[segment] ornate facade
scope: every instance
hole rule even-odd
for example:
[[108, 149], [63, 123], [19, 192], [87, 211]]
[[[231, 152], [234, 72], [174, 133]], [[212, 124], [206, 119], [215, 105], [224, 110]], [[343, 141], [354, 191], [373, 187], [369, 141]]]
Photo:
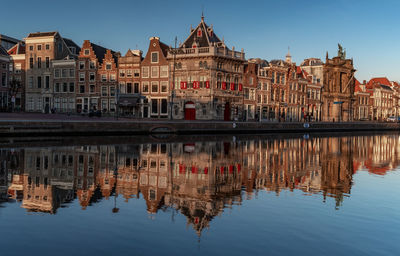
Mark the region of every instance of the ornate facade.
[[345, 59], [344, 53], [339, 50], [338, 56], [331, 59], [328, 58], [328, 53], [326, 56], [326, 61], [323, 66], [323, 76], [324, 86], [322, 92], [322, 114], [321, 121], [340, 122], [345, 122], [352, 121], [353, 115], [353, 104], [355, 100], [354, 94], [355, 86], [355, 81], [354, 74], [356, 70], [353, 68], [353, 59]]

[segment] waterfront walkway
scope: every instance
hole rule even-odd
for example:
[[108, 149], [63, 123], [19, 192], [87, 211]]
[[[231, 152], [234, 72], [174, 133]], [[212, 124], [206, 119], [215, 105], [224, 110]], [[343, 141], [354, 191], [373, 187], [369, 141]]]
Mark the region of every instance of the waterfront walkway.
[[313, 122], [309, 123], [297, 122], [247, 122], [235, 121], [193, 120], [144, 119], [139, 119], [121, 118], [117, 119], [113, 117], [93, 117], [73, 115], [55, 114], [13, 113], [0, 113], [0, 136], [58, 136], [81, 135], [85, 136], [90, 135], [138, 135], [161, 134], [242, 134], [273, 133], [288, 133], [333, 132], [374, 131], [392, 130], [399, 131], [400, 123], [362, 122], [345, 122], [341, 123], [321, 122]]

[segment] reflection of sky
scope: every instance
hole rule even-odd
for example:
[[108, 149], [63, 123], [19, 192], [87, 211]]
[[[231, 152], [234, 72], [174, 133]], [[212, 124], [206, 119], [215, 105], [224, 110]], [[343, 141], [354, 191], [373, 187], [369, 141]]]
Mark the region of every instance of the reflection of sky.
[[393, 255], [400, 250], [398, 239], [400, 235], [400, 198], [398, 194], [400, 179], [400, 171], [394, 171], [382, 176], [373, 175], [366, 172], [357, 172], [353, 178], [354, 184], [351, 190], [351, 196], [344, 200], [339, 210], [335, 210], [335, 199], [328, 197], [324, 204], [320, 195], [314, 194], [306, 196], [299, 189], [292, 192], [286, 190], [281, 192], [279, 196], [272, 192], [260, 191], [254, 194], [252, 200], [244, 200], [241, 205], [234, 205], [231, 209], [225, 208], [222, 214], [213, 219], [209, 229], [203, 231], [199, 239], [191, 227], [186, 226], [186, 217], [169, 209], [165, 212], [161, 211], [151, 217], [147, 214], [145, 202], [142, 198], [138, 200], [132, 199], [126, 204], [121, 196], [117, 198], [117, 206], [121, 211], [113, 215], [114, 199], [104, 200], [82, 211], [78, 201], [74, 201], [55, 215], [36, 213], [28, 213], [20, 207], [19, 203], [9, 204], [0, 210], [0, 245], [5, 255], [20, 255], [28, 251], [43, 255], [86, 255], [91, 254], [128, 255], [172, 254], [183, 255], [192, 254], [197, 255], [218, 254], [241, 255], [245, 254], [266, 255]]

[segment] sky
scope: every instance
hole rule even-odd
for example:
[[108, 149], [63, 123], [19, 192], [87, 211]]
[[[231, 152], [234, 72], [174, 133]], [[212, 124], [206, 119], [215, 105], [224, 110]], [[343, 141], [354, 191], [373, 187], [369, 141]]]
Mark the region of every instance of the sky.
[[353, 58], [357, 79], [361, 81], [376, 77], [385, 76], [394, 81], [400, 81], [399, 63], [400, 57], [400, 46], [399, 19], [400, 1], [394, 0], [305, 0], [301, 1], [289, 0], [240, 1], [224, 0], [175, 1], [171, 0], [131, 1], [118, 0], [110, 1], [103, 0], [57, 1], [42, 0], [28, 1], [21, 0], [2, 6], [0, 33], [20, 39], [26, 37], [29, 32], [59, 31], [62, 36], [72, 39], [79, 45], [86, 39], [123, 54], [129, 49], [139, 49], [146, 53], [150, 37], [157, 36], [162, 42], [173, 46], [175, 35], [182, 43], [190, 33], [190, 24], [196, 27], [200, 21], [202, 10], [204, 11], [205, 21], [208, 25], [213, 25], [214, 31], [230, 48], [234, 46], [239, 52], [243, 47], [247, 58], [284, 59], [289, 47], [294, 62], [300, 64], [305, 58], [316, 57], [324, 60], [327, 50], [330, 57], [337, 56], [337, 44], [340, 43], [346, 50], [348, 58]]

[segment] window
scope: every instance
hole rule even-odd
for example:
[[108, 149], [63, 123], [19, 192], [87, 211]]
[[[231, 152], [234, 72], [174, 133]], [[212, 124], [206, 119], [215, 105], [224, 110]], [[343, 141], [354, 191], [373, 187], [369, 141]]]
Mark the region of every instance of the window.
[[151, 55], [151, 62], [154, 63], [158, 63], [158, 52], [152, 52]]
[[85, 80], [85, 73], [81, 72], [80, 74], [79, 72], [79, 80], [80, 82], [84, 82]]
[[74, 69], [70, 69], [69, 71], [69, 75], [71, 78], [75, 77], [75, 70]]
[[61, 91], [60, 90], [60, 84], [59, 83], [55, 83], [54, 87], [54, 91], [57, 92]]
[[132, 77], [132, 71], [133, 70], [129, 69], [127, 71], [126, 69], [127, 77]]
[[85, 68], [85, 63], [82, 61], [80, 61], [79, 64], [79, 69], [81, 69], [81, 70]]
[[42, 78], [43, 77], [39, 76], [37, 78], [37, 88], [41, 88], [42, 86]]
[[132, 83], [127, 83], [127, 93], [131, 94], [132, 92]]
[[161, 66], [160, 69], [160, 77], [168, 77], [168, 66], [164, 65], [166, 66]]
[[89, 81], [95, 81], [95, 73], [91, 72], [90, 74], [89, 72]]
[[63, 91], [64, 93], [68, 92], [68, 88], [67, 83], [63, 83]]
[[28, 86], [29, 88], [33, 88], [33, 80], [34, 80], [32, 76], [28, 78]]
[[139, 83], [134, 83], [134, 93], [139, 93]]
[[60, 76], [60, 70], [59, 69], [55, 69], [55, 75], [54, 73], [55, 78], [59, 78]]
[[102, 103], [101, 101], [103, 111], [107, 111], [108, 107], [108, 101], [106, 100], [102, 100]]
[[168, 91], [168, 82], [166, 81], [162, 81], [161, 84], [161, 92], [165, 93], [166, 92]]
[[113, 86], [111, 87], [110, 88], [110, 96], [115, 96], [115, 87]]
[[120, 89], [120, 93], [124, 94], [125, 92], [126, 94], [126, 90], [125, 83], [121, 82], [119, 86]]
[[134, 72], [134, 77], [139, 77], [140, 75], [140, 70], [139, 69], [135, 69]]
[[80, 89], [79, 92], [81, 93], [85, 93], [85, 86], [84, 85], [80, 85]]
[[120, 78], [125, 77], [125, 70], [121, 69], [120, 71], [119, 69], [119, 77], [122, 77]]
[[90, 69], [95, 69], [96, 65], [94, 61], [90, 61], [89, 65], [90, 63]]
[[157, 93], [158, 91], [158, 82], [153, 81], [152, 83], [151, 81], [151, 92], [153, 93]]
[[46, 68], [50, 68], [50, 59], [51, 58], [47, 57], [45, 59], [45, 64]]
[[102, 86], [101, 91], [102, 96], [107, 96], [108, 95], [107, 88], [106, 86]]
[[89, 49], [85, 49], [84, 51], [84, 55], [88, 56], [90, 54], [90, 50]]
[[90, 84], [89, 87], [90, 87], [89, 90], [90, 88], [90, 93], [95, 93], [95, 85], [94, 84]]
[[110, 111], [113, 112], [115, 111], [115, 107], [116, 103], [115, 105], [115, 99], [110, 99]]
[[45, 76], [45, 88], [48, 89], [50, 88], [50, 76]]
[[6, 73], [2, 73], [1, 80], [1, 84], [4, 88], [6, 86], [7, 82], [6, 83], [7, 78], [6, 80], [7, 76], [6, 78]]
[[65, 69], [62, 69], [62, 76], [63, 78], [67, 77], [67, 71], [69, 70]]
[[167, 99], [161, 99], [161, 114], [167, 114], [168, 112], [168, 108]]
[[158, 78], [159, 76], [159, 67], [157, 66], [152, 66], [151, 69], [151, 77], [154, 78]]
[[149, 83], [147, 82], [142, 82], [142, 92], [144, 93], [148, 93], [149, 91]]
[[101, 77], [103, 82], [106, 81], [107, 81], [107, 74], [102, 74]]
[[45, 47], [46, 50], [49, 50], [50, 49], [50, 45], [48, 44], [46, 44]]
[[31, 51], [33, 51], [33, 46], [31, 44], [29, 47], [30, 52]]
[[154, 114], [158, 114], [158, 99], [152, 99], [151, 102], [151, 113]]
[[74, 92], [74, 87], [75, 89], [74, 82], [70, 82], [69, 85], [69, 92]]
[[40, 45], [37, 45], [38, 52], [39, 51], [43, 50], [42, 49], [42, 45], [38, 44]]
[[142, 67], [142, 77], [144, 78], [148, 78], [149, 76], [149, 67]]
[[37, 61], [37, 67], [40, 68], [41, 68], [41, 63], [42, 65], [41, 61], [42, 61], [40, 56], [39, 58], [38, 56]]
[[116, 81], [116, 75], [115, 74], [111, 74], [110, 77], [110, 81]]
[[106, 70], [111, 70], [112, 68], [112, 67], [111, 63], [106, 63]]
[[31, 56], [29, 60], [30, 64], [30, 68], [32, 69], [33, 67], [33, 59]]

